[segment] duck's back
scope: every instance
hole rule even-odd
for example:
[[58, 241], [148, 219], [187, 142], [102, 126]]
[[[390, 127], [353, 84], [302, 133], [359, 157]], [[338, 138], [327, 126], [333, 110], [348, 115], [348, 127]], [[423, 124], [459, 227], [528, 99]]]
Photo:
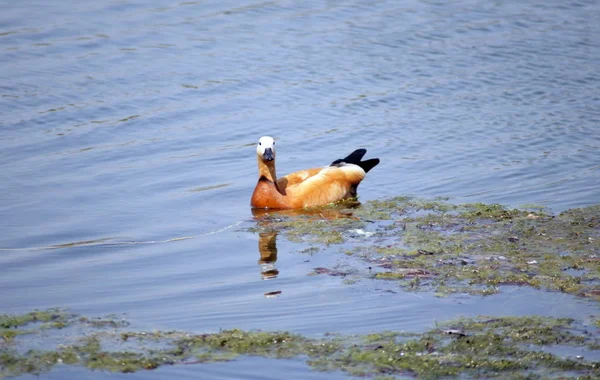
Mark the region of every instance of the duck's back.
[[365, 172], [361, 167], [351, 164], [345, 164], [341, 165], [334, 165], [319, 169], [310, 169], [316, 171], [314, 174], [301, 181], [294, 184], [288, 184], [284, 193], [294, 208], [308, 207], [326, 204], [336, 202], [346, 198], [356, 196], [356, 188], [365, 176]]
[[277, 185], [282, 194], [286, 195], [286, 188], [297, 185], [303, 182], [309, 178], [315, 176], [325, 168], [313, 168], [311, 169], [301, 170], [287, 175], [277, 180]]

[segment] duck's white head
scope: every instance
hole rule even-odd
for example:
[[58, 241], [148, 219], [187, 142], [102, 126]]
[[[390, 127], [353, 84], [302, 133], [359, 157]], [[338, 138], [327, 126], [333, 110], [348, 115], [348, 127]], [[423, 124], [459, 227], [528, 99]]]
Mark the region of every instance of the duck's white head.
[[269, 136], [264, 136], [259, 139], [257, 146], [257, 155], [262, 158], [265, 162], [274, 161], [275, 157], [275, 142], [273, 138]]

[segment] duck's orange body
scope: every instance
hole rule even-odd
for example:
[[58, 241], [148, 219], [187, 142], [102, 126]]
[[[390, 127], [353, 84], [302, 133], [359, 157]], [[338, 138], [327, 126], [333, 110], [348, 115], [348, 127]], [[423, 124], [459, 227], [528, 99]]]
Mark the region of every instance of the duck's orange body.
[[339, 201], [356, 195], [356, 190], [359, 183], [364, 179], [366, 172], [379, 163], [379, 159], [361, 160], [367, 150], [361, 149], [357, 150], [344, 159], [337, 160], [327, 167], [302, 170], [277, 179], [275, 168], [275, 161], [274, 140], [269, 137], [261, 138], [257, 147], [257, 155], [259, 170], [259, 179], [251, 199], [251, 206], [256, 208], [288, 209], [309, 207], [323, 205]]

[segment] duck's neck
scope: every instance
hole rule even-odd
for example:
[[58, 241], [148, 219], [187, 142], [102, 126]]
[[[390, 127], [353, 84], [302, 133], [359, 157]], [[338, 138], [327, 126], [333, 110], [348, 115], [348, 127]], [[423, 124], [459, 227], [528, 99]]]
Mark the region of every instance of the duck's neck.
[[259, 179], [264, 178], [274, 183], [276, 187], [277, 180], [274, 160], [272, 161], [264, 162], [259, 156], [258, 160], [259, 174]]

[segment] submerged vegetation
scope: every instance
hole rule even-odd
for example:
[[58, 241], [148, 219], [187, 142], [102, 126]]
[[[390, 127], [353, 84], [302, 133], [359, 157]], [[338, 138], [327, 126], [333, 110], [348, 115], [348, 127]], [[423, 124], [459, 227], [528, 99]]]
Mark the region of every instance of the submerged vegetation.
[[[5, 339], [0, 344], [0, 377], [43, 373], [58, 365], [75, 365], [97, 370], [127, 372], [153, 369], [165, 365], [192, 364], [235, 360], [239, 355], [258, 356], [276, 359], [301, 359], [316, 370], [341, 370], [353, 375], [372, 376], [436, 378], [446, 376], [516, 378], [543, 378], [549, 374], [563, 378], [597, 378], [600, 374], [600, 361], [596, 360], [600, 344], [597, 327], [565, 318], [519, 317], [482, 317], [452, 321], [441, 324], [424, 333], [380, 332], [362, 336], [327, 335], [320, 340], [286, 332], [246, 331], [235, 329], [203, 334], [195, 334], [177, 331], [124, 331], [129, 323], [115, 318], [90, 319], [72, 314], [62, 310], [53, 309], [14, 316], [0, 316], [3, 332], [20, 330], [19, 339]], [[27, 349], [38, 337], [43, 328], [53, 334], [52, 343], [36, 349]], [[63, 326], [43, 326], [41, 320], [62, 320]], [[561, 355], [552, 352], [554, 348], [560, 348]], [[592, 359], [585, 358], [588, 353]]]
[[408, 290], [431, 290], [440, 295], [458, 292], [487, 295], [499, 292], [501, 285], [517, 285], [567, 293], [600, 301], [600, 206], [572, 209], [554, 216], [543, 208], [509, 209], [497, 204], [483, 204], [479, 203], [459, 205], [448, 203], [446, 199], [423, 200], [407, 197], [397, 197], [381, 201], [371, 201], [359, 206], [345, 204], [290, 214], [282, 212], [265, 213], [258, 217], [258, 230], [278, 231], [292, 241], [301, 241], [315, 246], [344, 243], [342, 248], [347, 255], [354, 255], [364, 260], [373, 270], [363, 275], [377, 279], [398, 281], [399, 285]]

